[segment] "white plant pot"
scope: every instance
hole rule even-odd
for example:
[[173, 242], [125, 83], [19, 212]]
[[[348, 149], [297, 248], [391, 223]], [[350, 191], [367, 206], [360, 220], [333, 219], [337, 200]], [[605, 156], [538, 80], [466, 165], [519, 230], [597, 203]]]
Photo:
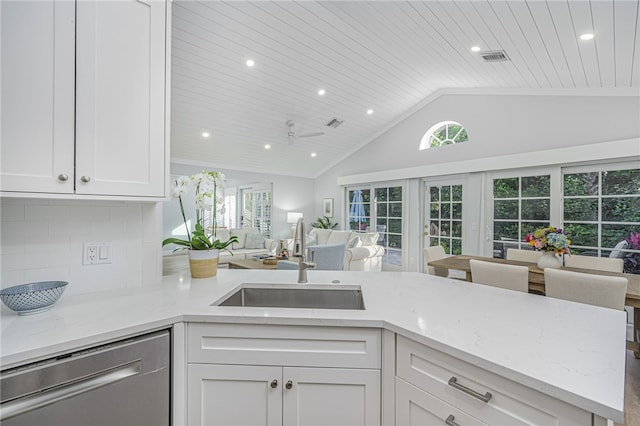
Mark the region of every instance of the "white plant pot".
[[191, 278], [208, 278], [216, 276], [218, 267], [219, 257], [219, 249], [211, 249], [209, 250], [188, 250], [189, 259], [191, 274]]
[[554, 252], [544, 252], [537, 262], [537, 267], [543, 270], [546, 268], [551, 268], [558, 269], [562, 267], [562, 262], [561, 258], [557, 256]]

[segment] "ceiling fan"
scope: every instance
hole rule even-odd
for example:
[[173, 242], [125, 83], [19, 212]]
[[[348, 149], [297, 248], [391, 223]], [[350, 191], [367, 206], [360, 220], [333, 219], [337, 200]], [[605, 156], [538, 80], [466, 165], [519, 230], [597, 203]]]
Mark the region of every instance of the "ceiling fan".
[[295, 139], [300, 138], [312, 137], [324, 135], [324, 132], [314, 132], [301, 134], [297, 134], [294, 129], [295, 125], [295, 124], [292, 120], [288, 120], [286, 123], [289, 129], [287, 135], [289, 143], [291, 144], [293, 143]]

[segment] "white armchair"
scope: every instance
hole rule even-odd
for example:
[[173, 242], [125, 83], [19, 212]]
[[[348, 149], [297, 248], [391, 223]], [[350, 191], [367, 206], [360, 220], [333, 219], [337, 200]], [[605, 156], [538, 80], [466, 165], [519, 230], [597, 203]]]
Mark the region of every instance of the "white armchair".
[[380, 235], [376, 232], [362, 233], [350, 231], [339, 231], [313, 228], [309, 234], [307, 241], [307, 245], [345, 244], [346, 248], [344, 256], [344, 260], [343, 271], [382, 271], [382, 260], [385, 250], [383, 246], [376, 244]]

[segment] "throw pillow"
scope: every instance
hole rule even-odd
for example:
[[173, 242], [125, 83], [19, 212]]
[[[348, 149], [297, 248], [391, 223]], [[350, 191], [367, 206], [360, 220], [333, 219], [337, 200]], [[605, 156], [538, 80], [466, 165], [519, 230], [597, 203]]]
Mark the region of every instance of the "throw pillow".
[[355, 238], [350, 239], [346, 246], [346, 249], [355, 248], [355, 247], [359, 247], [363, 244], [358, 236], [353, 237]]
[[224, 242], [228, 241], [230, 237], [230, 233], [229, 229], [225, 228], [223, 229], [217, 229], [215, 238], [223, 242]]
[[328, 244], [339, 244], [341, 243], [346, 245], [352, 236], [352, 232], [350, 231], [333, 231], [329, 237], [327, 243]]
[[307, 246], [316, 245], [317, 234], [315, 231], [315, 229], [313, 229], [309, 234], [307, 237], [306, 242]]
[[378, 242], [379, 235], [376, 231], [372, 233], [360, 233], [359, 236], [361, 240], [363, 246], [369, 246], [374, 245]]
[[250, 249], [261, 249], [265, 248], [265, 242], [266, 236], [262, 233], [247, 233], [246, 238], [245, 244], [245, 248]]
[[234, 249], [240, 249], [245, 248], [246, 236], [249, 230], [245, 229], [231, 229], [230, 232], [232, 236], [236, 235], [238, 239], [238, 243], [233, 243], [231, 248]]
[[331, 234], [336, 231], [328, 229], [314, 228], [316, 236], [316, 244], [319, 245], [328, 244], [328, 238], [329, 240]]

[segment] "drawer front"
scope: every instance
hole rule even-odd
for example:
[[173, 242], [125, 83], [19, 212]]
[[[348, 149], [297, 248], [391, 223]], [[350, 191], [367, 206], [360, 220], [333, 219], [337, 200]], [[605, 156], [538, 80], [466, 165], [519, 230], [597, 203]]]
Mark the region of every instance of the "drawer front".
[[419, 389], [401, 379], [396, 378], [396, 426], [403, 426], [448, 425], [453, 426], [458, 425], [463, 426], [482, 425], [486, 424], [449, 404], [435, 397], [429, 393]]
[[[497, 425], [518, 425], [523, 424], [546, 425], [591, 425], [591, 413], [575, 407], [465, 362], [400, 336], [397, 338], [397, 376], [407, 381], [484, 422]], [[451, 384], [452, 378], [455, 383]]]
[[296, 326], [277, 326], [271, 325], [188, 323], [187, 357], [189, 363], [212, 363], [235, 364], [341, 367], [352, 368], [381, 368], [381, 330], [370, 328]]

